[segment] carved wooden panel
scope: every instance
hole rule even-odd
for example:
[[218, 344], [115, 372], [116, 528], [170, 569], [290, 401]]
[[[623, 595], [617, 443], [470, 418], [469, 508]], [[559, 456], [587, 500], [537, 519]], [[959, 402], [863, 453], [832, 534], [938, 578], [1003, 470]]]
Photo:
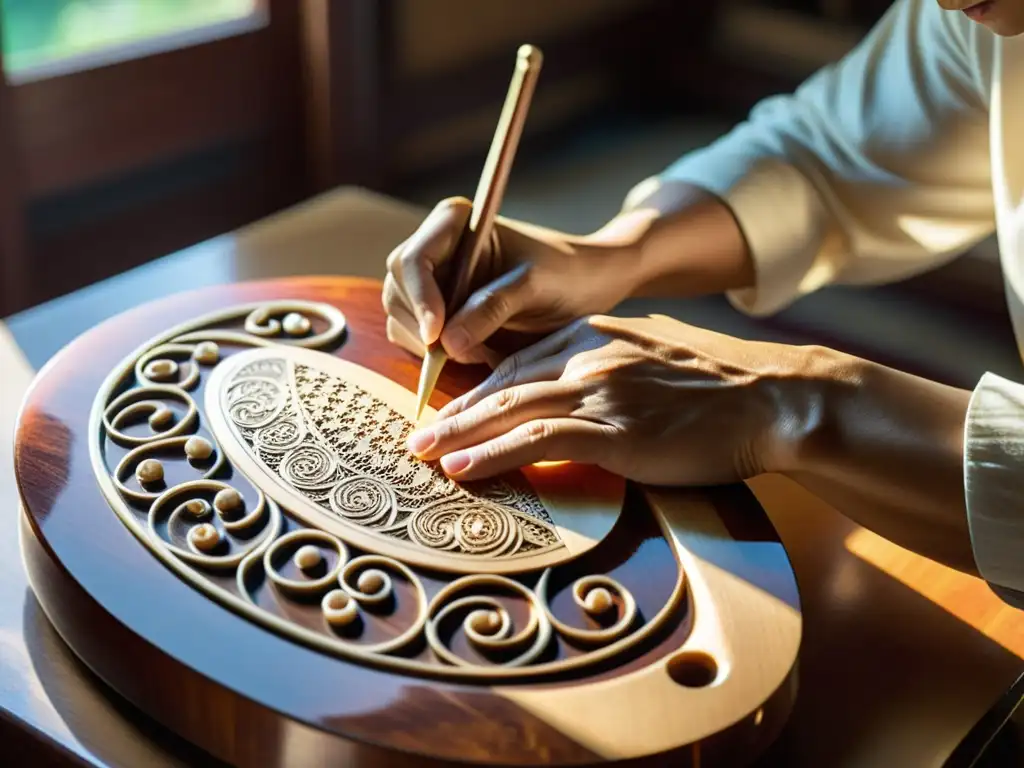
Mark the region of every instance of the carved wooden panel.
[[[460, 757], [452, 742], [431, 733], [431, 719], [375, 736], [375, 728], [401, 714], [389, 703], [387, 715], [372, 715], [345, 685], [395, 685], [427, 695], [480, 697], [472, 721], [503, 729], [506, 716], [544, 724], [544, 745], [568, 740], [604, 760], [660, 755], [728, 732], [733, 752], [766, 742], [786, 710], [801, 624], [794, 583], [778, 541], [725, 521], [702, 493], [642, 491], [596, 468], [567, 465], [533, 467], [483, 484], [459, 485], [404, 450], [416, 397], [404, 386], [357, 363], [372, 332], [353, 340], [344, 314], [329, 303], [268, 300], [231, 306], [158, 332], [155, 325], [123, 348], [92, 346], [93, 369], [77, 379], [66, 368], [79, 352], [60, 358], [30, 399], [24, 429], [31, 435], [43, 402], [75, 402], [74, 390], [95, 398], [89, 416], [62, 416], [84, 440], [70, 442], [67, 463], [90, 465], [95, 501], [84, 496], [74, 524], [127, 553], [113, 558], [89, 556], [90, 572], [76, 558], [90, 553], [64, 534], [64, 510], [41, 525], [54, 555], [104, 606], [119, 603], [141, 561], [155, 563], [145, 583], [158, 592], [173, 584], [177, 615], [222, 614], [208, 641], [273, 639], [278, 654], [299, 660], [305, 687], [333, 679], [327, 712], [342, 702], [365, 714], [323, 722], [330, 733], [436, 757]], [[181, 648], [169, 654], [229, 690], [263, 690], [261, 672], [206, 668], [201, 658]], [[300, 722], [308, 688], [292, 690], [285, 675], [274, 683], [273, 707]], [[22, 441], [18, 469], [24, 490], [34, 488], [33, 440]], [[36, 523], [53, 514], [28, 490], [26, 503]], [[132, 338], [130, 326], [113, 324], [95, 337]], [[159, 648], [178, 639], [141, 632]], [[187, 726], [187, 735], [204, 745], [207, 734]], [[132, 619], [150, 621], [151, 610]]]

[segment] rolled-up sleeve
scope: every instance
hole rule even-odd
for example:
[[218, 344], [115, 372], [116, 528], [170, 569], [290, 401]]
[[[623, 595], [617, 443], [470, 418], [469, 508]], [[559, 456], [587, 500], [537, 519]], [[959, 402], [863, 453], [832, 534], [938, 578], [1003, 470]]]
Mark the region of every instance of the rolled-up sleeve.
[[964, 450], [964, 476], [968, 520], [975, 559], [980, 574], [1002, 599], [1018, 608], [1024, 609], [1024, 386], [989, 373], [983, 376], [972, 395], [966, 419]]
[[991, 54], [992, 41], [980, 38], [963, 15], [942, 11], [933, 0], [899, 0], [851, 54], [814, 75], [793, 94], [769, 98], [756, 106], [747, 119], [710, 146], [682, 157], [659, 176], [662, 182], [676, 180], [698, 186], [718, 196], [732, 209], [755, 259], [756, 286], [728, 295], [738, 309], [757, 316], [776, 312], [801, 296], [831, 283], [868, 284], [900, 280], [949, 260], [994, 231], [994, 219], [989, 152], [986, 78], [982, 64]]

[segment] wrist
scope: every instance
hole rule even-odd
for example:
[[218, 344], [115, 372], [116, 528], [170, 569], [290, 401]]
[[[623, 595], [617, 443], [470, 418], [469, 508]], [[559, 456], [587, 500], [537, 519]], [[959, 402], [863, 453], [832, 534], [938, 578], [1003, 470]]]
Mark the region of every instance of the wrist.
[[587, 237], [587, 241], [615, 248], [629, 260], [630, 297], [690, 297], [752, 287], [755, 282], [754, 262], [744, 235], [730, 208], [721, 199], [702, 189], [680, 181], [653, 185], [598, 231]]
[[785, 353], [772, 356], [773, 372], [761, 382], [771, 406], [770, 422], [759, 442], [760, 465], [763, 471], [789, 475], [806, 472], [835, 458], [844, 442], [843, 418], [868, 379], [872, 363], [836, 350], [816, 345], [786, 347]]
[[601, 262], [601, 272], [615, 285], [621, 301], [640, 294], [641, 286], [649, 279], [643, 254], [644, 239], [658, 216], [654, 211], [623, 211], [611, 219], [595, 232], [579, 238], [577, 244], [583, 251]]

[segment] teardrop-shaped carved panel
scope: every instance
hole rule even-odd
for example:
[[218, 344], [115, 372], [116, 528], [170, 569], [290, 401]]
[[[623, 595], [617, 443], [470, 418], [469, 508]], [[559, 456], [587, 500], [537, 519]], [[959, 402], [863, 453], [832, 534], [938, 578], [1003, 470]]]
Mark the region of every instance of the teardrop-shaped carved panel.
[[519, 572], [550, 566], [584, 553], [602, 539], [614, 525], [623, 506], [624, 481], [597, 468], [572, 465], [533, 467], [484, 483], [456, 484], [437, 467], [414, 458], [405, 446], [415, 414], [415, 394], [372, 371], [324, 353], [304, 349], [279, 347], [254, 349], [234, 355], [214, 370], [206, 391], [206, 409], [213, 433], [231, 461], [266, 493], [309, 524], [334, 533], [357, 546], [415, 564], [447, 571], [481, 573]]

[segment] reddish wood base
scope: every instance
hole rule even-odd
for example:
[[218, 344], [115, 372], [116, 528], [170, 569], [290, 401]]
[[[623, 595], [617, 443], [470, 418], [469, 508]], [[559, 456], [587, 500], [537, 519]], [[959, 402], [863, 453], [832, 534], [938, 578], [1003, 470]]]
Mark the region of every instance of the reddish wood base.
[[[253, 623], [200, 594], [160, 563], [118, 519], [97, 487], [89, 456], [89, 407], [104, 378], [132, 350], [167, 328], [232, 304], [275, 299], [304, 299], [332, 304], [347, 314], [348, 336], [336, 353], [414, 390], [419, 362], [387, 344], [377, 282], [350, 279], [307, 278], [215, 287], [147, 305], [98, 326], [62, 351], [40, 375], [26, 400], [18, 432], [15, 465], [25, 510], [21, 523], [23, 554], [33, 588], [50, 621], [76, 654], [110, 686], [157, 721], [215, 757], [238, 766], [342, 765], [346, 766], [539, 765], [586, 765], [612, 762], [487, 686], [429, 679], [357, 664], [312, 650]], [[727, 730], [675, 751], [620, 765], [729, 766], [749, 763], [773, 741], [789, 714], [795, 693], [795, 668], [753, 718], [744, 715]], [[643, 508], [626, 508], [617, 538], [628, 551], [619, 553], [615, 541], [600, 553], [626, 572], [649, 574], [652, 590], [663, 589], [663, 540], [642, 527]], [[735, 541], [755, 541], [781, 553], [777, 536], [750, 492], [741, 487], [707, 490], [707, 496]], [[690, 620], [683, 614], [627, 665], [635, 668], [679, 645]], [[765, 563], [735, 562], [736, 573], [767, 590], [780, 578], [788, 590], [793, 573]], [[448, 365], [432, 404], [437, 407], [478, 380], [481, 372]], [[613, 677], [623, 671], [612, 669], [600, 674]]]

